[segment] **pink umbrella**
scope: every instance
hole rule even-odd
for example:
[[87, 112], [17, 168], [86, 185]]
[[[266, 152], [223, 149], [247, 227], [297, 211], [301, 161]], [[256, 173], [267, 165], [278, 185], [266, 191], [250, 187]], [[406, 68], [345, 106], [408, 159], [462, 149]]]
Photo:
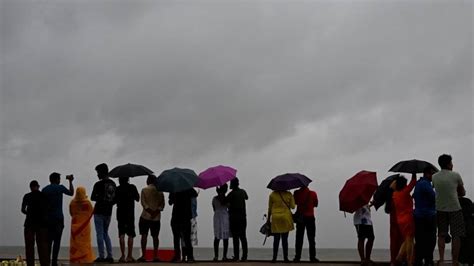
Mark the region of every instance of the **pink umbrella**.
[[237, 170], [233, 168], [226, 166], [219, 165], [217, 166], [209, 168], [199, 174], [199, 180], [195, 186], [204, 189], [220, 186], [235, 178]]

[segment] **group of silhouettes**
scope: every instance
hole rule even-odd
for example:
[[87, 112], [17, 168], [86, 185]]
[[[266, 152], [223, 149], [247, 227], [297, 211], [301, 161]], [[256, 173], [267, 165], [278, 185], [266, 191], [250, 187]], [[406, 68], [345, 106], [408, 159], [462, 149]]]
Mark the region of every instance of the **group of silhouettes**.
[[[41, 190], [37, 181], [30, 181], [31, 192], [24, 196], [21, 211], [26, 214], [24, 230], [27, 265], [34, 265], [34, 246], [36, 241], [41, 265], [57, 265], [61, 239], [64, 226], [63, 195], [74, 196], [69, 206], [71, 218], [70, 261], [78, 263], [95, 262], [114, 262], [111, 242], [108, 232], [113, 206], [117, 206], [117, 217], [121, 256], [117, 262], [145, 262], [148, 233], [152, 237], [153, 245], [152, 261], [159, 262], [159, 235], [161, 224], [161, 213], [165, 206], [164, 194], [155, 186], [156, 176], [149, 175], [140, 195], [135, 185], [129, 183], [129, 177], [119, 177], [119, 187], [108, 176], [108, 166], [104, 162], [95, 167], [99, 181], [95, 183], [89, 200], [85, 187], [78, 187], [74, 194], [73, 175], [65, 176], [69, 183], [68, 188], [60, 184], [61, 178], [59, 173], [52, 173], [49, 178], [51, 183]], [[474, 207], [471, 201], [465, 197], [465, 191], [461, 176], [453, 170], [452, 156], [444, 154], [438, 160], [441, 170], [436, 173], [433, 168], [427, 167], [419, 181], [414, 173], [410, 182], [401, 175], [393, 180], [391, 185], [392, 195], [386, 206], [386, 212], [390, 214], [390, 243], [391, 265], [434, 265], [433, 256], [437, 235], [440, 261], [444, 260], [445, 243], [452, 241], [452, 263], [457, 266], [460, 261], [471, 265], [474, 261]], [[316, 232], [315, 209], [318, 205], [318, 195], [307, 187], [301, 187], [293, 193], [286, 191], [272, 191], [269, 197], [267, 219], [273, 241], [273, 253], [272, 262], [276, 262], [281, 240], [283, 251], [283, 261], [288, 263], [288, 234], [296, 228], [294, 262], [300, 262], [305, 231], [309, 245], [309, 262], [317, 262], [315, 236]], [[217, 195], [212, 199], [214, 239], [214, 261], [248, 261], [246, 202], [249, 195], [239, 187], [238, 177], [230, 181], [230, 193], [227, 184], [216, 188]], [[193, 246], [196, 242], [197, 191], [193, 189], [169, 194], [168, 203], [172, 205], [171, 226], [173, 235], [174, 255], [171, 262], [194, 262]], [[375, 237], [373, 228], [369, 203], [355, 212], [354, 223], [358, 238], [357, 245], [362, 265], [372, 265], [371, 254]], [[141, 239], [142, 256], [136, 260], [133, 256], [133, 243], [135, 235], [135, 202], [140, 202], [143, 209], [138, 222]], [[92, 218], [95, 226], [98, 250], [98, 258], [94, 254], [91, 242], [91, 222]], [[229, 238], [233, 239], [233, 258], [227, 258]], [[221, 239], [223, 243], [223, 256], [219, 260], [219, 245]], [[291, 212], [297, 206], [296, 213]]]

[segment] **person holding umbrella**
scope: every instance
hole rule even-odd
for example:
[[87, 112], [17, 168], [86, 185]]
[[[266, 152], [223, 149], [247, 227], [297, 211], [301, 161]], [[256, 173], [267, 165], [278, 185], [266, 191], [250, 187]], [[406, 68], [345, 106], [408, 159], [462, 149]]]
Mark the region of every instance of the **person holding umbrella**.
[[[117, 217], [116, 215], [118, 224], [119, 240], [121, 253], [121, 257], [119, 258], [119, 262], [134, 262], [135, 260], [132, 255], [133, 251], [133, 242], [136, 235], [135, 228], [135, 222], [134, 211], [135, 201], [138, 202], [139, 200], [139, 196], [138, 191], [135, 185], [129, 183], [129, 177], [125, 177], [121, 176], [123, 177], [119, 177], [119, 185], [116, 191]], [[127, 257], [125, 257], [125, 235], [129, 236], [128, 237], [128, 250]]]
[[[198, 196], [197, 192], [192, 188], [182, 191], [169, 194], [169, 204], [173, 206], [172, 212], [171, 225], [173, 236], [174, 249], [175, 253], [172, 261], [177, 262], [181, 261], [181, 255], [183, 255], [183, 261], [194, 262], [193, 249], [191, 241], [191, 230], [192, 208], [192, 204], [191, 199]], [[184, 246], [181, 253], [181, 237], [183, 238]]]
[[403, 238], [403, 242], [398, 252], [396, 260], [399, 261], [406, 261], [409, 266], [413, 265], [414, 261], [414, 240], [415, 228], [413, 214], [413, 200], [410, 194], [416, 183], [416, 174], [414, 173], [409, 184], [407, 186], [407, 179], [401, 175], [392, 182], [391, 187], [393, 190], [392, 200], [393, 204], [392, 207], [395, 211], [397, 224], [400, 232]]
[[277, 258], [280, 239], [282, 240], [282, 244], [283, 252], [284, 262], [290, 262], [288, 258], [288, 236], [290, 231], [294, 230], [294, 228], [291, 210], [295, 208], [295, 202], [293, 196], [289, 191], [281, 190], [274, 190], [269, 197], [267, 218], [270, 223], [271, 221], [271, 232], [274, 238], [273, 247], [273, 255], [272, 262], [276, 262]]

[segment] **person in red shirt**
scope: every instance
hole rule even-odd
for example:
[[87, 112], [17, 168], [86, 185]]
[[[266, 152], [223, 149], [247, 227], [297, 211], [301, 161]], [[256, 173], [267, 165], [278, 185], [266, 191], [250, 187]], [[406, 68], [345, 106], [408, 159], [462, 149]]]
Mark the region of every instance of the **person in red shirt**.
[[[295, 205], [297, 205], [297, 209], [295, 217], [296, 228], [295, 253], [294, 262], [299, 262], [301, 258], [302, 249], [305, 230], [306, 228], [307, 232], [307, 236], [309, 244], [309, 254], [311, 262], [320, 262], [316, 257], [316, 249], [315, 238], [316, 228], [315, 219], [314, 208], [318, 206], [318, 198], [316, 192], [311, 190], [307, 187], [302, 187], [294, 192]], [[298, 216], [301, 218], [296, 218]]]

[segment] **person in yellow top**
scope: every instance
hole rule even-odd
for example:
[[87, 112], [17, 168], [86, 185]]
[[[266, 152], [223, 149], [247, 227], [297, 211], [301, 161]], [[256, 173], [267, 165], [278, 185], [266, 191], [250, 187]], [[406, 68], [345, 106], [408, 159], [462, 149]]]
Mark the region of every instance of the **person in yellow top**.
[[91, 228], [90, 223], [93, 213], [93, 208], [92, 204], [88, 198], [84, 187], [78, 187], [76, 190], [75, 196], [72, 200], [69, 207], [71, 218], [71, 226], [70, 249], [70, 262], [75, 263], [88, 263], [93, 262], [95, 257], [91, 243]]
[[274, 237], [273, 250], [273, 257], [272, 262], [276, 262], [278, 254], [278, 250], [279, 246], [280, 238], [282, 239], [282, 244], [284, 260], [285, 262], [289, 262], [288, 255], [288, 236], [290, 231], [294, 230], [294, 226], [293, 222], [291, 209], [295, 209], [295, 202], [293, 196], [290, 192], [286, 191], [274, 191], [269, 195], [268, 213], [267, 218], [271, 223], [271, 232]]

